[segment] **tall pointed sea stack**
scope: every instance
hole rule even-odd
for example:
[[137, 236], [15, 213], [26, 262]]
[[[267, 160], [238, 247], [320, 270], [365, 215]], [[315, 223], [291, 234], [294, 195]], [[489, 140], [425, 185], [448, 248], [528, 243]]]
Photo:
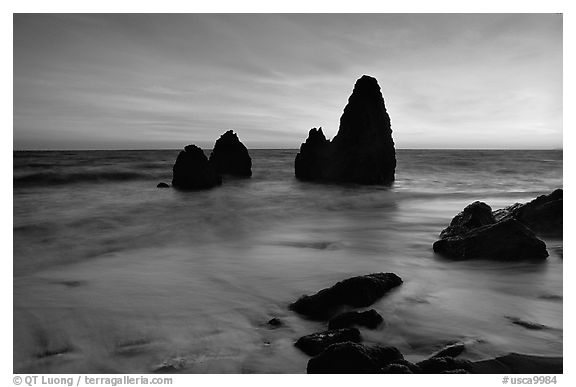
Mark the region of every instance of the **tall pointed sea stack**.
[[341, 117], [339, 131], [332, 141], [326, 140], [321, 129], [312, 129], [307, 140], [301, 147], [295, 161], [295, 174], [298, 179], [361, 184], [385, 184], [393, 182], [396, 164], [395, 152], [390, 121], [379, 86], [375, 78], [364, 75], [357, 82]]

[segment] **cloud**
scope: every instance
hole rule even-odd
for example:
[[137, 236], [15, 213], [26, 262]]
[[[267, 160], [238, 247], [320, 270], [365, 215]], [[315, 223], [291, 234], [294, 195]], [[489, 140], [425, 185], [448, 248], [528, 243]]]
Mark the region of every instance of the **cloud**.
[[549, 14], [460, 15], [329, 14], [285, 15], [249, 14], [119, 15], [14, 15], [14, 148], [96, 148], [181, 147], [189, 143], [210, 144], [226, 129], [235, 129], [248, 146], [298, 147], [311, 127], [322, 126], [330, 137], [337, 133], [339, 118], [356, 79], [366, 73], [378, 78], [392, 121], [395, 141], [398, 147], [557, 147], [562, 145], [562, 16]]

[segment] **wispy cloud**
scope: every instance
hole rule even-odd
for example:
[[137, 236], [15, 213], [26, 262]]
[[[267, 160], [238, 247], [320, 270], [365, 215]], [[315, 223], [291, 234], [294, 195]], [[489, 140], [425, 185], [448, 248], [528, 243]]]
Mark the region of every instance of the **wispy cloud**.
[[330, 15], [139, 15], [14, 15], [14, 148], [130, 148], [181, 147], [191, 142], [208, 147], [224, 130], [235, 129], [247, 146], [298, 147], [312, 126], [323, 126], [330, 137], [336, 133], [340, 116], [356, 79], [364, 73], [378, 78], [393, 124], [395, 143], [400, 147], [558, 147], [562, 142], [562, 17], [558, 15], [437, 15], [346, 14]]

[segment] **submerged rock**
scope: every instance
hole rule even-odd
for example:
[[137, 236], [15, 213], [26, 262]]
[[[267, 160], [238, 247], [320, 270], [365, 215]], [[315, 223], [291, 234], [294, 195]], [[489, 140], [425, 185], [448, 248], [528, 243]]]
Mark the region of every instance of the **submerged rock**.
[[495, 218], [499, 220], [509, 218], [513, 218], [519, 221], [537, 234], [542, 236], [563, 237], [563, 189], [557, 189], [549, 194], [540, 196], [528, 203], [522, 204], [518, 203], [494, 212]]
[[422, 373], [430, 374], [434, 374], [443, 373], [449, 371], [464, 370], [468, 370], [471, 362], [466, 360], [456, 359], [452, 357], [434, 357], [415, 364], [421, 369]]
[[431, 356], [431, 358], [450, 357], [456, 357], [460, 355], [466, 348], [465, 344], [461, 343], [456, 343], [458, 344], [453, 344], [445, 347], [440, 350]]
[[403, 359], [403, 355], [394, 347], [370, 346], [366, 346], [351, 342], [347, 342], [332, 345], [318, 355], [309, 360], [307, 367], [307, 373], [311, 374], [318, 373], [323, 374], [327, 373], [331, 374], [360, 373], [380, 373], [383, 368], [395, 361]]
[[252, 174], [251, 168], [252, 164], [251, 158], [247, 149], [232, 130], [229, 130], [222, 135], [215, 143], [212, 153], [210, 155], [209, 161], [215, 169], [217, 173], [231, 175], [241, 177], [250, 177]]
[[280, 327], [284, 325], [283, 321], [278, 318], [272, 318], [266, 323], [271, 327], [276, 328]]
[[532, 231], [518, 221], [509, 217], [499, 221], [494, 216], [491, 209], [487, 204], [478, 201], [469, 205], [460, 213], [453, 218], [449, 226], [441, 232], [440, 239], [433, 244], [434, 251], [445, 256], [455, 259], [492, 259], [504, 261], [531, 260], [538, 260], [545, 259], [548, 255], [545, 243], [537, 238]]
[[362, 326], [367, 328], [374, 329], [378, 327], [383, 321], [382, 316], [378, 312], [371, 308], [370, 310], [362, 312], [355, 312], [357, 311], [343, 313], [338, 315], [329, 321], [328, 329], [334, 329], [345, 328], [353, 326]]
[[340, 119], [340, 125], [338, 133], [331, 142], [326, 139], [321, 129], [314, 129], [310, 130], [308, 139], [303, 143], [295, 160], [295, 174], [298, 179], [345, 183], [370, 184], [388, 184], [393, 182], [396, 164], [395, 152], [390, 121], [379, 86], [375, 78], [364, 75], [357, 82]]
[[327, 318], [341, 306], [345, 305], [359, 308], [369, 306], [393, 288], [402, 284], [402, 279], [393, 273], [376, 273], [368, 275], [353, 277], [337, 283], [332, 287], [324, 289], [313, 295], [306, 295], [301, 297], [297, 301], [290, 305], [290, 308], [298, 313], [314, 318], [318, 318], [323, 319]]
[[168, 188], [170, 187], [167, 183], [161, 182], [157, 184], [157, 188]]
[[202, 149], [194, 145], [187, 145], [184, 151], [180, 152], [173, 167], [173, 175], [172, 184], [175, 188], [187, 190], [208, 189], [222, 184], [222, 178], [210, 164]]
[[348, 328], [344, 329], [338, 329], [330, 330], [301, 337], [295, 344], [295, 346], [307, 354], [313, 356], [317, 355], [329, 346], [333, 344], [345, 342], [360, 342], [361, 339], [359, 330], [354, 328]]

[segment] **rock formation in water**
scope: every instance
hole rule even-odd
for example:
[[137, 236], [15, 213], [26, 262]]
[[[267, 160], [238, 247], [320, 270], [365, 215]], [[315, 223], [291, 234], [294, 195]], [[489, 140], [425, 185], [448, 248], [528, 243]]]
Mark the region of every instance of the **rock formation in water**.
[[495, 218], [490, 207], [486, 204], [481, 202], [474, 202], [453, 218], [449, 226], [441, 232], [440, 239], [433, 244], [434, 251], [445, 256], [455, 259], [491, 259], [503, 261], [534, 260], [542, 260], [548, 256], [545, 243], [536, 237], [532, 231], [515, 219], [510, 217], [499, 221]]
[[289, 306], [290, 308], [300, 314], [317, 319], [322, 319], [329, 318], [339, 307], [344, 305], [358, 308], [370, 306], [377, 300], [393, 288], [402, 284], [402, 279], [393, 273], [375, 273], [368, 275], [353, 277], [337, 283], [332, 287], [321, 290], [313, 295], [307, 296], [303, 296]]
[[523, 204], [517, 203], [504, 209], [495, 211], [494, 215], [496, 219], [501, 220], [507, 218], [512, 218], [517, 220], [539, 235], [553, 237], [563, 237], [563, 189], [557, 189], [549, 194], [540, 196], [528, 203]]
[[376, 345], [372, 346], [366, 346], [351, 342], [345, 342], [332, 345], [316, 356], [309, 360], [307, 367], [307, 373], [311, 374], [360, 373], [380, 373], [384, 367], [396, 361], [403, 360], [403, 356], [397, 348], [393, 347], [384, 347]]
[[361, 338], [359, 330], [355, 328], [347, 328], [343, 329], [335, 329], [308, 335], [302, 337], [296, 341], [295, 346], [310, 356], [315, 356], [333, 344], [345, 342], [360, 342]]
[[357, 82], [341, 117], [339, 131], [332, 141], [326, 139], [321, 129], [314, 129], [310, 130], [308, 139], [301, 146], [300, 151], [295, 158], [295, 174], [297, 179], [344, 183], [371, 184], [387, 184], [393, 182], [396, 164], [395, 152], [390, 121], [379, 86], [375, 78], [364, 75]]
[[157, 188], [168, 188], [170, 187], [167, 183], [163, 182], [161, 182], [157, 184]]
[[252, 165], [252, 161], [247, 149], [232, 130], [229, 130], [220, 137], [216, 142], [213, 150], [210, 156], [209, 161], [218, 173], [223, 174], [241, 177], [250, 177], [252, 173], [251, 169]]
[[187, 145], [184, 151], [180, 152], [173, 167], [173, 173], [172, 186], [179, 189], [188, 190], [208, 189], [222, 184], [222, 179], [208, 160], [202, 149], [194, 145]]

